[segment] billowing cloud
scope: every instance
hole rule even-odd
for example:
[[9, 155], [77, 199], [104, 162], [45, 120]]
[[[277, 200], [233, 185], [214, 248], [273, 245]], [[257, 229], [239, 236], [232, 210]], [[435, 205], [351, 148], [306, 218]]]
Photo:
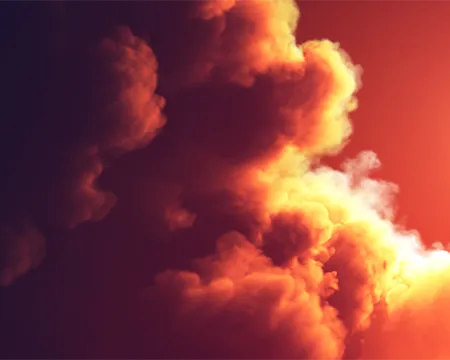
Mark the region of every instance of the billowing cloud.
[[[29, 148], [37, 153], [21, 155], [32, 164], [19, 168], [7, 185], [21, 195], [5, 197], [8, 210], [1, 227], [4, 265], [1, 281], [5, 286], [42, 259], [46, 232], [56, 227], [73, 228], [84, 222], [102, 220], [116, 202], [116, 196], [100, 185], [100, 176], [118, 155], [147, 146], [169, 119], [163, 133], [127, 167], [135, 172], [132, 184], [122, 186], [129, 204], [114, 220], [123, 220], [121, 253], [111, 258], [133, 269], [115, 277], [106, 270], [117, 296], [116, 282], [122, 281], [128, 297], [138, 296], [131, 290], [146, 288], [144, 297], [119, 306], [130, 312], [119, 321], [101, 318], [121, 334], [133, 334], [133, 349], [123, 352], [150, 358], [270, 358], [278, 359], [421, 358], [447, 358], [450, 351], [446, 341], [449, 253], [441, 248], [425, 249], [417, 233], [402, 228], [394, 223], [394, 203], [397, 186], [371, 177], [381, 164], [374, 152], [366, 151], [345, 162], [339, 171], [323, 165], [322, 157], [337, 154], [346, 144], [353, 130], [348, 116], [357, 106], [355, 95], [360, 87], [361, 70], [337, 44], [327, 40], [313, 40], [297, 45], [295, 34], [300, 13], [294, 0], [195, 1], [180, 5], [185, 13], [167, 5], [172, 21], [181, 23], [182, 33], [168, 34], [154, 48], [161, 67], [161, 87], [157, 89], [157, 61], [148, 44], [124, 27], [113, 36], [79, 43], [67, 41], [62, 62], [54, 60], [55, 72], [49, 77], [52, 120], [41, 122]], [[56, 86], [68, 70], [81, 70], [73, 86]], [[133, 235], [152, 247], [152, 252], [138, 241], [133, 242]], [[120, 347], [119, 342], [109, 341], [111, 348]], [[44, 145], [39, 136], [48, 135]], [[171, 26], [160, 20], [158, 26]]]
[[[399, 334], [401, 324], [411, 321], [410, 306], [428, 319], [430, 306], [446, 296], [444, 290], [424, 303], [419, 294], [426, 289], [422, 279], [435, 271], [429, 258], [440, 264], [437, 271], [441, 276], [448, 263], [448, 256], [438, 256], [439, 250], [426, 250], [415, 233], [404, 230], [392, 223], [395, 185], [371, 178], [371, 172], [381, 166], [376, 155], [368, 151], [345, 163], [342, 171], [319, 165], [320, 156], [337, 153], [347, 142], [352, 130], [347, 114], [356, 108], [355, 92], [359, 89], [361, 71], [337, 45], [327, 40], [314, 40], [297, 46], [294, 33], [299, 15], [295, 3], [287, 1], [237, 1], [216, 3], [202, 2], [194, 14], [202, 21], [215, 25], [214, 40], [199, 53], [194, 73], [198, 76], [195, 87], [182, 89], [174, 98], [173, 122], [185, 120], [190, 126], [189, 136], [180, 137], [178, 158], [191, 165], [193, 179], [184, 176], [182, 197], [195, 208], [195, 198], [201, 196], [208, 210], [196, 208], [197, 221], [192, 227], [201, 235], [202, 218], [212, 213], [221, 218], [234, 219], [225, 225], [214, 254], [195, 261], [190, 271], [169, 270], [158, 275], [149, 295], [154, 304], [165, 304], [155, 320], [160, 328], [158, 356], [217, 358], [327, 358], [334, 359], [373, 354], [366, 343], [387, 331], [393, 344], [386, 356], [398, 356], [397, 341], [408, 341]], [[389, 330], [378, 330], [377, 319], [383, 316], [391, 324]], [[405, 280], [405, 272], [418, 293], [415, 298]], [[218, 194], [225, 194], [225, 201], [218, 201]]]
[[[79, 52], [78, 64], [71, 63], [71, 49], [62, 55], [62, 70], [67, 71], [80, 71], [78, 82], [63, 85], [72, 87], [73, 95], [80, 95], [75, 109], [72, 105], [72, 100], [58, 90], [65, 77], [52, 83], [49, 93], [55, 96], [50, 100], [57, 105], [49, 111], [57, 120], [39, 123], [41, 139], [33, 139], [34, 147], [24, 160], [26, 168], [19, 175], [24, 183], [27, 175], [37, 183], [42, 179], [43, 187], [34, 189], [37, 194], [30, 193], [30, 197], [23, 200], [23, 206], [3, 221], [1, 243], [1, 248], [4, 255], [2, 283], [8, 285], [17, 276], [38, 265], [43, 256], [45, 247], [44, 234], [40, 227], [46, 228], [50, 226], [74, 228], [82, 222], [102, 220], [116, 202], [114, 194], [100, 188], [97, 180], [111, 159], [121, 154], [147, 145], [165, 124], [165, 118], [161, 112], [165, 99], [155, 94], [157, 83], [157, 61], [150, 47], [142, 40], [134, 36], [128, 28], [119, 28], [113, 37], [102, 40], [92, 52], [90, 48], [74, 49]], [[59, 99], [67, 107], [59, 108]], [[28, 219], [24, 224], [22, 218]]]

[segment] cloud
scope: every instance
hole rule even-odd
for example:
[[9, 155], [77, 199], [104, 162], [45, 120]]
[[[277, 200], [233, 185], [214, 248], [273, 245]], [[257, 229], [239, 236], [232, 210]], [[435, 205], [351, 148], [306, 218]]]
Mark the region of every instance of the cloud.
[[[100, 188], [98, 181], [106, 165], [119, 155], [147, 145], [166, 123], [161, 111], [164, 105], [164, 99], [155, 94], [157, 83], [157, 61], [150, 47], [142, 40], [136, 37], [126, 28], [119, 28], [112, 37], [104, 39], [92, 50], [88, 43], [81, 48], [76, 45], [64, 50], [68, 53], [54, 55], [50, 61], [59, 61], [53, 72], [46, 73], [49, 77], [48, 91], [51, 101], [48, 113], [37, 114], [33, 126], [37, 127], [36, 135], [31, 142], [31, 151], [23, 156], [22, 167], [14, 174], [19, 180], [10, 193], [16, 208], [3, 222], [4, 234], [1, 239], [1, 248], [7, 255], [3, 263], [3, 284], [10, 284], [15, 277], [37, 266], [43, 256], [45, 230], [54, 227], [73, 228], [84, 222], [101, 220], [115, 204], [116, 199], [113, 194]], [[27, 181], [35, 183], [21, 195], [29, 194], [21, 202], [13, 197], [20, 193], [19, 186], [30, 187]], [[77, 52], [76, 64], [70, 56]], [[20, 219], [24, 217], [28, 219], [25, 225]], [[79, 75], [73, 78], [73, 73], [78, 71]], [[54, 78], [61, 72], [61, 79]]]

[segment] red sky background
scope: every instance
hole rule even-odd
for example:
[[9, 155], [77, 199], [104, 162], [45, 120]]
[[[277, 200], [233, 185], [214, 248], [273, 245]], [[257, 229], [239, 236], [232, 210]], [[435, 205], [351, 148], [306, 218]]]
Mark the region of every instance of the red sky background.
[[450, 207], [450, 193], [449, 189], [450, 171], [448, 162], [450, 151], [448, 144], [450, 103], [448, 97], [450, 82], [450, 50], [448, 46], [450, 42], [450, 2], [440, 1], [304, 1], [299, 4], [302, 14], [297, 38], [301, 41], [313, 38], [327, 38], [339, 42], [355, 62], [363, 67], [363, 86], [358, 95], [359, 109], [351, 115], [354, 126], [354, 132], [350, 143], [339, 158], [352, 156], [361, 150], [370, 149], [377, 153], [382, 163], [382, 169], [375, 175], [397, 183], [400, 187], [398, 198], [399, 220], [420, 231], [426, 244], [441, 241], [445, 244], [450, 241], [448, 222]]

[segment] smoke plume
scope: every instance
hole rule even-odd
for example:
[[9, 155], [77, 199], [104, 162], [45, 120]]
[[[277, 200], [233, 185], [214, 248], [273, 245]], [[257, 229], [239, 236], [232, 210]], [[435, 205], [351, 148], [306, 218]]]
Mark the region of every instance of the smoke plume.
[[[436, 326], [446, 298], [445, 273], [450, 263], [450, 255], [443, 250], [426, 250], [416, 233], [403, 229], [393, 223], [393, 202], [397, 189], [394, 184], [372, 179], [369, 175], [381, 165], [375, 154], [368, 151], [345, 163], [341, 172], [319, 164], [320, 156], [338, 153], [352, 134], [348, 114], [356, 108], [355, 94], [359, 88], [361, 71], [337, 45], [327, 40], [316, 40], [297, 45], [294, 35], [300, 11], [292, 1], [203, 1], [197, 4], [193, 17], [211, 26], [211, 39], [196, 57], [196, 64], [188, 68], [197, 77], [188, 81], [192, 89], [183, 89], [178, 97], [180, 113], [173, 112], [174, 123], [189, 110], [191, 115], [191, 139], [182, 141], [184, 152], [174, 157], [195, 166], [195, 181], [186, 178], [181, 182], [185, 201], [195, 208], [194, 197], [203, 196], [217, 217], [233, 218], [217, 241], [215, 253], [195, 261], [189, 271], [166, 270], [156, 277], [156, 283], [147, 293], [149, 304], [163, 304], [157, 314], [148, 321], [160, 328], [157, 344], [149, 352], [149, 356], [219, 358], [283, 358], [334, 359], [360, 357], [413, 358], [432, 356], [442, 358], [449, 353], [443, 338], [431, 336], [424, 346], [420, 339]], [[214, 96], [224, 96], [227, 107], [222, 109], [215, 106]], [[201, 234], [202, 209], [196, 208], [198, 222], [192, 225]], [[239, 99], [227, 94], [228, 88], [239, 94]], [[217, 201], [219, 193], [226, 193], [226, 201]], [[410, 328], [413, 334], [403, 331], [404, 326]], [[417, 330], [418, 324], [423, 324], [423, 332]], [[412, 339], [417, 339], [412, 346], [407, 345]], [[203, 99], [196, 105], [194, 98]]]
[[[111, 222], [133, 213], [126, 231], [105, 219], [99, 224], [123, 231], [122, 250], [113, 262], [132, 267], [126, 274], [108, 269], [113, 291], [103, 297], [108, 303], [123, 293], [134, 299], [116, 303], [126, 316], [111, 319], [102, 312], [102, 320], [121, 334], [131, 332], [134, 340], [130, 351], [108, 338], [109, 349], [122, 349], [124, 358], [138, 353], [139, 358], [340, 359], [449, 358], [450, 347], [447, 343], [450, 253], [438, 246], [427, 250], [416, 232], [402, 228], [393, 221], [397, 185], [372, 177], [381, 164], [375, 153], [366, 150], [336, 169], [324, 165], [323, 157], [338, 154], [348, 142], [353, 129], [348, 115], [357, 108], [356, 94], [360, 88], [362, 71], [338, 45], [328, 40], [313, 40], [297, 45], [296, 34], [300, 13], [294, 0], [210, 0], [177, 4], [184, 12], [171, 8], [170, 18], [184, 29], [181, 35], [163, 20], [156, 24], [167, 33], [169, 51], [149, 38], [156, 55], [144, 39], [147, 13], [142, 12], [143, 22], [136, 32], [121, 26], [113, 36], [87, 34], [81, 42], [70, 34], [47, 68], [49, 84], [48, 104], [38, 125], [24, 136], [29, 145], [18, 153], [18, 165], [10, 163], [11, 177], [5, 183], [5, 194], [0, 233], [3, 267], [0, 282], [4, 286], [40, 263], [44, 253], [46, 234], [58, 228], [74, 228], [85, 222], [103, 220], [117, 199], [101, 182], [101, 174], [118, 156], [137, 149], [134, 166], [119, 162], [118, 169], [136, 169], [134, 184], [117, 196], [132, 204]], [[70, 86], [56, 85], [68, 82], [67, 72], [81, 74]], [[145, 248], [134, 236], [153, 246], [154, 253], [139, 251]]]

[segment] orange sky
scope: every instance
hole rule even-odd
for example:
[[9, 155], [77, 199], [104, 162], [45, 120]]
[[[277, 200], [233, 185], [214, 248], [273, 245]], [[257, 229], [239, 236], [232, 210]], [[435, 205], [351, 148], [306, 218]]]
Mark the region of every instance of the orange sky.
[[450, 192], [448, 185], [450, 178], [450, 148], [446, 144], [450, 128], [447, 118], [450, 114], [450, 104], [447, 100], [447, 93], [450, 89], [450, 49], [446, 48], [450, 41], [450, 2], [412, 1], [303, 1], [300, 5], [302, 13], [298, 35], [299, 41], [314, 38], [327, 38], [338, 41], [356, 63], [361, 64], [364, 70], [363, 87], [358, 96], [360, 107], [352, 116], [355, 131], [350, 144], [343, 153], [343, 157], [352, 156], [361, 150], [370, 149], [378, 153], [383, 165], [382, 169], [377, 175], [400, 185], [399, 205], [399, 218], [407, 223], [408, 227], [419, 229], [427, 245], [439, 241], [450, 244], [450, 230], [448, 226], [450, 206]]

